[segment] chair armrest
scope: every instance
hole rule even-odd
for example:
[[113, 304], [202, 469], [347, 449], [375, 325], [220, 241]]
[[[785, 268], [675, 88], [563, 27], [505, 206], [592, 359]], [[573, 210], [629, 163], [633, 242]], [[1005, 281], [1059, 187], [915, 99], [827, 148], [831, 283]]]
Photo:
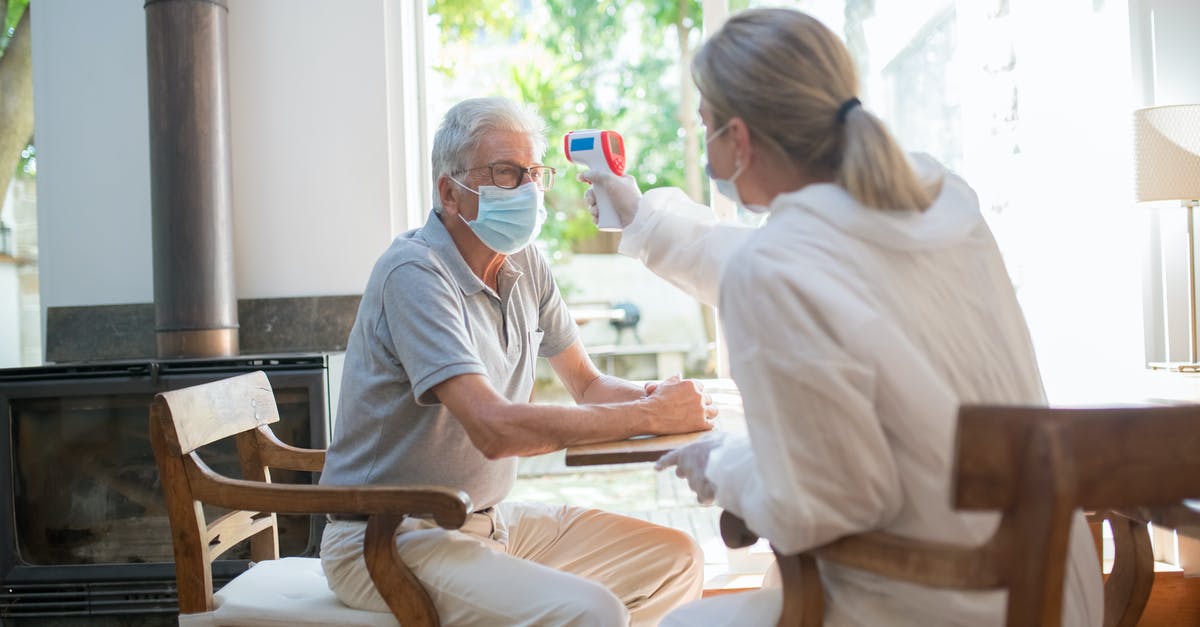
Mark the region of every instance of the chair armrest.
[[202, 502], [231, 509], [241, 509], [290, 514], [327, 513], [430, 517], [441, 527], [451, 529], [461, 527], [472, 507], [470, 498], [464, 491], [437, 486], [337, 486], [273, 484], [229, 478], [213, 471], [193, 454], [186, 458], [185, 471], [193, 485], [195, 497]]
[[725, 545], [730, 548], [742, 548], [750, 546], [758, 541], [759, 536], [748, 528], [743, 519], [725, 509], [721, 514], [719, 520], [720, 534]]
[[268, 467], [298, 471], [322, 472], [325, 462], [325, 449], [310, 449], [291, 446], [279, 440], [268, 426], [261, 426], [256, 429], [256, 434], [263, 463]]
[[[959, 589], [982, 589], [998, 587], [1002, 584], [996, 573], [1000, 570], [993, 565], [1002, 555], [1003, 539], [998, 537], [988, 541], [983, 548], [920, 540], [879, 531], [870, 531], [840, 538], [829, 543], [797, 554], [807, 556], [891, 578], [930, 586]], [[721, 535], [727, 546], [738, 548], [753, 544], [759, 536], [747, 528], [744, 521], [726, 510], [720, 517]], [[776, 552], [781, 559], [788, 555]]]

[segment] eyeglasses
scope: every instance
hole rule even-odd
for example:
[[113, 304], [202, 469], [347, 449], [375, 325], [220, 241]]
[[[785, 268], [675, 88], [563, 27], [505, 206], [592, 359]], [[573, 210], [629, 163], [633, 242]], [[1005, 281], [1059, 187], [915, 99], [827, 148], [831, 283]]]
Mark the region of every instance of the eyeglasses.
[[488, 170], [491, 182], [495, 186], [505, 189], [514, 189], [519, 187], [527, 174], [532, 182], [536, 184], [540, 190], [549, 190], [553, 185], [556, 170], [552, 167], [543, 165], [534, 165], [527, 167], [522, 167], [516, 164], [508, 162], [496, 162], [487, 165], [468, 169], [463, 172], [470, 172], [480, 170]]

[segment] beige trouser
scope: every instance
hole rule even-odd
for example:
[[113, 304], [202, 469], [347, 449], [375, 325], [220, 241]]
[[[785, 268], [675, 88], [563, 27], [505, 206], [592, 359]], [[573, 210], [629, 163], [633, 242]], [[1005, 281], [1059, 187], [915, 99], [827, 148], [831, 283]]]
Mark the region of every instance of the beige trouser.
[[[584, 626], [655, 625], [672, 608], [699, 597], [703, 586], [703, 554], [687, 534], [628, 517], [592, 509], [506, 502], [486, 513], [471, 514], [461, 530], [446, 531], [425, 520], [407, 519], [396, 539], [400, 556], [425, 586], [444, 625], [514, 626], [519, 625]], [[389, 611], [370, 579], [361, 553], [365, 522], [330, 522], [324, 533], [321, 550], [322, 564], [332, 589], [342, 602], [354, 608]]]

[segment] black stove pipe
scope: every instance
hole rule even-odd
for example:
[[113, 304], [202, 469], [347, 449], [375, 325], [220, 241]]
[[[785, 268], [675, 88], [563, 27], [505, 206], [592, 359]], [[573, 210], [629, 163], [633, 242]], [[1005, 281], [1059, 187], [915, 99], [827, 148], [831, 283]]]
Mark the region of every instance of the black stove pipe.
[[238, 354], [238, 323], [233, 263], [230, 122], [228, 97], [227, 6], [223, 0], [147, 0], [144, 5], [146, 18], [155, 314], [157, 354], [159, 358], [229, 356]]

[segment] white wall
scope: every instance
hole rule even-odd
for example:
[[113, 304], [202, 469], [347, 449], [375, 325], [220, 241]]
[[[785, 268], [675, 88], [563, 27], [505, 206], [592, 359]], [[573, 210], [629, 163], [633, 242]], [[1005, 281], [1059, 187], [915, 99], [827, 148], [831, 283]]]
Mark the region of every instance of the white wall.
[[[376, 257], [395, 234], [409, 228], [405, 210], [394, 207], [408, 192], [388, 179], [397, 159], [388, 116], [401, 92], [389, 79], [387, 38], [399, 30], [387, 22], [400, 19], [389, 0], [229, 0], [228, 14], [236, 286], [239, 299], [360, 293]], [[32, 11], [36, 138], [38, 145], [40, 271], [43, 313], [46, 307], [152, 302], [153, 298], [144, 11], [142, 3], [125, 0], [34, 0]]]
[[373, 262], [392, 237], [389, 191], [384, 11], [383, 0], [230, 0], [229, 46], [236, 282], [239, 298], [327, 295], [360, 293]]

